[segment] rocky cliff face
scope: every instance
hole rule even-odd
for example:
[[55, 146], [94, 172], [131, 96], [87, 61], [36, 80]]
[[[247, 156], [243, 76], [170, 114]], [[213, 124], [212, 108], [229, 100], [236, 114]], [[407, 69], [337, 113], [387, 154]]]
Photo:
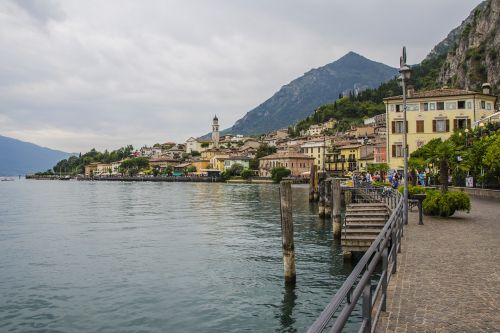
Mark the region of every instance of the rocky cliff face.
[[499, 64], [500, 56], [498, 53], [500, 42], [500, 37], [499, 33], [500, 25], [500, 0], [488, 0], [481, 4], [473, 10], [469, 17], [463, 22], [461, 26], [454, 30], [456, 34], [459, 30], [460, 32], [454, 43], [449, 48], [447, 52], [446, 59], [440, 71], [438, 82], [444, 85], [454, 86], [471, 90], [480, 91], [482, 83], [489, 82], [493, 86], [495, 93], [500, 93], [500, 79]]

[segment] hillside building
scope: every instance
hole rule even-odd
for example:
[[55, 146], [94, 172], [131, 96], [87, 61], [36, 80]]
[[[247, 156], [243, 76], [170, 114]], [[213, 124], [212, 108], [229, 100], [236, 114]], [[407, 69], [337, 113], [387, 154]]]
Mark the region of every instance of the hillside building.
[[264, 177], [271, 177], [271, 170], [276, 167], [285, 167], [291, 171], [291, 176], [299, 177], [309, 172], [314, 162], [314, 158], [301, 153], [291, 152], [286, 152], [282, 153], [277, 153], [263, 157], [259, 159], [259, 176]]
[[[433, 90], [415, 92], [409, 88], [407, 96], [407, 126], [409, 155], [414, 151], [434, 138], [448, 139], [454, 131], [472, 127], [495, 112], [496, 96], [492, 95], [490, 86], [485, 83], [482, 93], [465, 90], [447, 88], [445, 87]], [[403, 96], [385, 97], [384, 102], [386, 106], [387, 130], [386, 140], [387, 144], [387, 161], [391, 168], [401, 169], [403, 165]]]

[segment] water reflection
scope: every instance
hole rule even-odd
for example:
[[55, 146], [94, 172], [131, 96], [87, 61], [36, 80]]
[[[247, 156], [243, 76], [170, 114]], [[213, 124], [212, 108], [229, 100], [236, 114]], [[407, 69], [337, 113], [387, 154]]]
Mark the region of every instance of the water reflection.
[[297, 298], [295, 291], [295, 284], [285, 284], [283, 295], [283, 301], [281, 307], [281, 314], [280, 319], [281, 325], [280, 332], [297, 332], [295, 325], [295, 319], [293, 315], [293, 311], [295, 306], [295, 302]]

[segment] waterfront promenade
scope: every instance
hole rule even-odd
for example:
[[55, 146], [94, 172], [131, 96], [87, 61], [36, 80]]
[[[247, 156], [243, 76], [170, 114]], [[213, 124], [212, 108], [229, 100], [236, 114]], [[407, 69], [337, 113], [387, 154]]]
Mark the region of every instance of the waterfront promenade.
[[500, 201], [471, 198], [472, 209], [470, 213], [458, 212], [452, 217], [445, 219], [424, 216], [424, 226], [418, 226], [417, 212], [410, 213], [409, 225], [406, 229], [402, 247], [402, 253], [399, 257], [398, 272], [391, 279], [388, 292], [387, 312], [382, 316], [375, 332], [500, 332]]

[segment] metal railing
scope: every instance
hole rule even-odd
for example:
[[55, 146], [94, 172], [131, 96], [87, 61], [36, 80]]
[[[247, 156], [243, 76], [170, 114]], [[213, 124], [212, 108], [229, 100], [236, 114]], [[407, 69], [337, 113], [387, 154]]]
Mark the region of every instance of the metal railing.
[[[341, 332], [352, 315], [358, 301], [362, 298], [362, 304], [361, 308], [362, 320], [359, 332], [367, 333], [374, 332], [382, 310], [386, 312], [387, 292], [387, 287], [391, 277], [396, 272], [398, 254], [401, 250], [401, 238], [403, 234], [403, 196], [397, 191], [378, 188], [356, 188], [350, 190], [359, 195], [370, 198], [375, 201], [385, 203], [392, 213], [380, 233], [355, 267], [349, 276], [320, 315], [309, 329], [309, 333], [323, 332], [326, 328], [331, 327], [329, 332]], [[371, 282], [375, 277], [374, 273], [380, 262], [382, 266], [382, 271], [377, 281]], [[372, 293], [372, 286], [376, 287]]]

